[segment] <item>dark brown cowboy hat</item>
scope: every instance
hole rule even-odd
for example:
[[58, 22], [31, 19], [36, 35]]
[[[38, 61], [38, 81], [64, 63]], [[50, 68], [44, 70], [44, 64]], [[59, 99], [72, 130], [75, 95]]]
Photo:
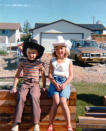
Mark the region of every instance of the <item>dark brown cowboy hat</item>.
[[23, 47], [23, 51], [22, 51], [24, 56], [27, 57], [26, 50], [27, 52], [27, 48], [34, 49], [36, 49], [38, 52], [38, 56], [35, 58], [37, 59], [41, 58], [44, 52], [45, 48], [42, 46], [38, 44], [37, 40], [33, 39], [28, 39], [30, 40], [24, 41]]

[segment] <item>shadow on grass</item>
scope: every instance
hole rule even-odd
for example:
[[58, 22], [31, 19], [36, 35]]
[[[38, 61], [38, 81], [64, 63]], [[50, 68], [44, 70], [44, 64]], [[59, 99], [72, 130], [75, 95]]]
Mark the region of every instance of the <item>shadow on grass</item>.
[[8, 58], [4, 59], [7, 63], [7, 67], [4, 67], [5, 70], [16, 70], [17, 66], [16, 59], [16, 57], [12, 58]]
[[94, 94], [78, 94], [77, 97], [78, 100], [81, 100], [87, 102], [89, 104], [91, 104], [95, 106], [104, 106], [103, 100], [103, 96], [99, 96]]

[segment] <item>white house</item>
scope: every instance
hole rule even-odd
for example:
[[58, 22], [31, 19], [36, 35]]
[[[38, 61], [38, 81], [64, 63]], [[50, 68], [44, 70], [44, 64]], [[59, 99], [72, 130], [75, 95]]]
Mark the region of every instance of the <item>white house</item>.
[[0, 37], [6, 37], [8, 40], [8, 45], [10, 45], [10, 44], [14, 46], [15, 45], [16, 45], [19, 40], [20, 42], [21, 36], [21, 30], [22, 32], [21, 25], [18, 23], [0, 23]]
[[0, 36], [0, 50], [4, 51], [2, 50], [7, 51], [7, 47], [6, 44], [8, 44], [8, 37], [6, 36]]
[[75, 38], [76, 39], [91, 39], [91, 35], [92, 31], [89, 29], [80, 25], [76, 24], [66, 20], [62, 19], [51, 23], [46, 24], [42, 23], [39, 23], [35, 24], [35, 28], [30, 30], [31, 33], [32, 31], [32, 34], [33, 38], [38, 40], [39, 43], [45, 47], [45, 51], [47, 52], [51, 52], [52, 48], [52, 43], [56, 41], [56, 36], [61, 35], [65, 38], [63, 39], [67, 39], [70, 40]]

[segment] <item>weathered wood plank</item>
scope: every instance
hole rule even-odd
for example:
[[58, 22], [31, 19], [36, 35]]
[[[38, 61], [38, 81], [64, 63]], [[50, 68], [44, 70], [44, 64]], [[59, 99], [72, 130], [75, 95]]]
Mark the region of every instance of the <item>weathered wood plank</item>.
[[106, 113], [96, 113], [92, 112], [94, 113], [90, 112], [92, 113], [87, 113], [84, 115], [88, 116], [99, 117], [97, 118], [101, 117], [99, 118], [103, 117], [101, 118], [106, 118]]
[[[57, 122], [54, 122], [54, 131], [66, 131], [67, 127], [66, 129], [66, 123], [62, 123], [64, 122], [58, 124], [58, 120]], [[20, 131], [33, 131], [33, 124], [31, 123], [22, 123], [20, 126]], [[0, 123], [0, 131], [4, 131], [5, 128], [6, 131], [10, 131], [12, 125], [10, 124], [7, 125], [7, 127], [5, 123], [3, 126], [3, 123]], [[41, 122], [40, 125], [40, 131], [46, 131], [48, 126], [48, 121], [44, 123]], [[72, 123], [73, 128], [75, 129], [76, 128], [76, 124], [74, 123]], [[1, 127], [1, 125], [2, 125], [2, 126]]]
[[[12, 120], [13, 117], [14, 119], [14, 113], [13, 110], [10, 114], [10, 112], [7, 113], [3, 112], [5, 113], [0, 113], [0, 121], [8, 121]], [[25, 120], [29, 120], [29, 121], [33, 118], [32, 115], [32, 111], [30, 110], [29, 112], [29, 108], [32, 108], [30, 107], [26, 108], [28, 110], [24, 111], [23, 116], [23, 118], [24, 122]], [[44, 110], [41, 111], [41, 121], [48, 120], [49, 120], [49, 116], [50, 108], [47, 112], [46, 108], [44, 112]], [[70, 111], [71, 119], [74, 120], [76, 119], [76, 107], [72, 106], [69, 107]], [[64, 119], [63, 113], [61, 107], [59, 107], [59, 109], [57, 111], [56, 118], [55, 119], [61, 120], [65, 120]], [[10, 109], [9, 111], [11, 111]]]
[[89, 125], [90, 124], [98, 125], [99, 124], [105, 124], [106, 126], [106, 118], [101, 118], [91, 117], [83, 116], [79, 116], [79, 123], [80, 125], [84, 124], [82, 125], [87, 124]]
[[[82, 123], [82, 124], [79, 124], [79, 126], [80, 128], [86, 128], [86, 129], [96, 129], [96, 131], [98, 131], [97, 129], [106, 129], [106, 124], [92, 124], [91, 122], [90, 124], [84, 124]], [[100, 131], [100, 130], [99, 131]]]

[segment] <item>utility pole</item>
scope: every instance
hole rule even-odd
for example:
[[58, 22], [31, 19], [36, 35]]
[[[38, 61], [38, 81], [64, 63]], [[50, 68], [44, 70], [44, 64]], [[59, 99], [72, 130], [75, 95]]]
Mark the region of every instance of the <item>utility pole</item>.
[[93, 24], [95, 24], [95, 17], [93, 15]]

